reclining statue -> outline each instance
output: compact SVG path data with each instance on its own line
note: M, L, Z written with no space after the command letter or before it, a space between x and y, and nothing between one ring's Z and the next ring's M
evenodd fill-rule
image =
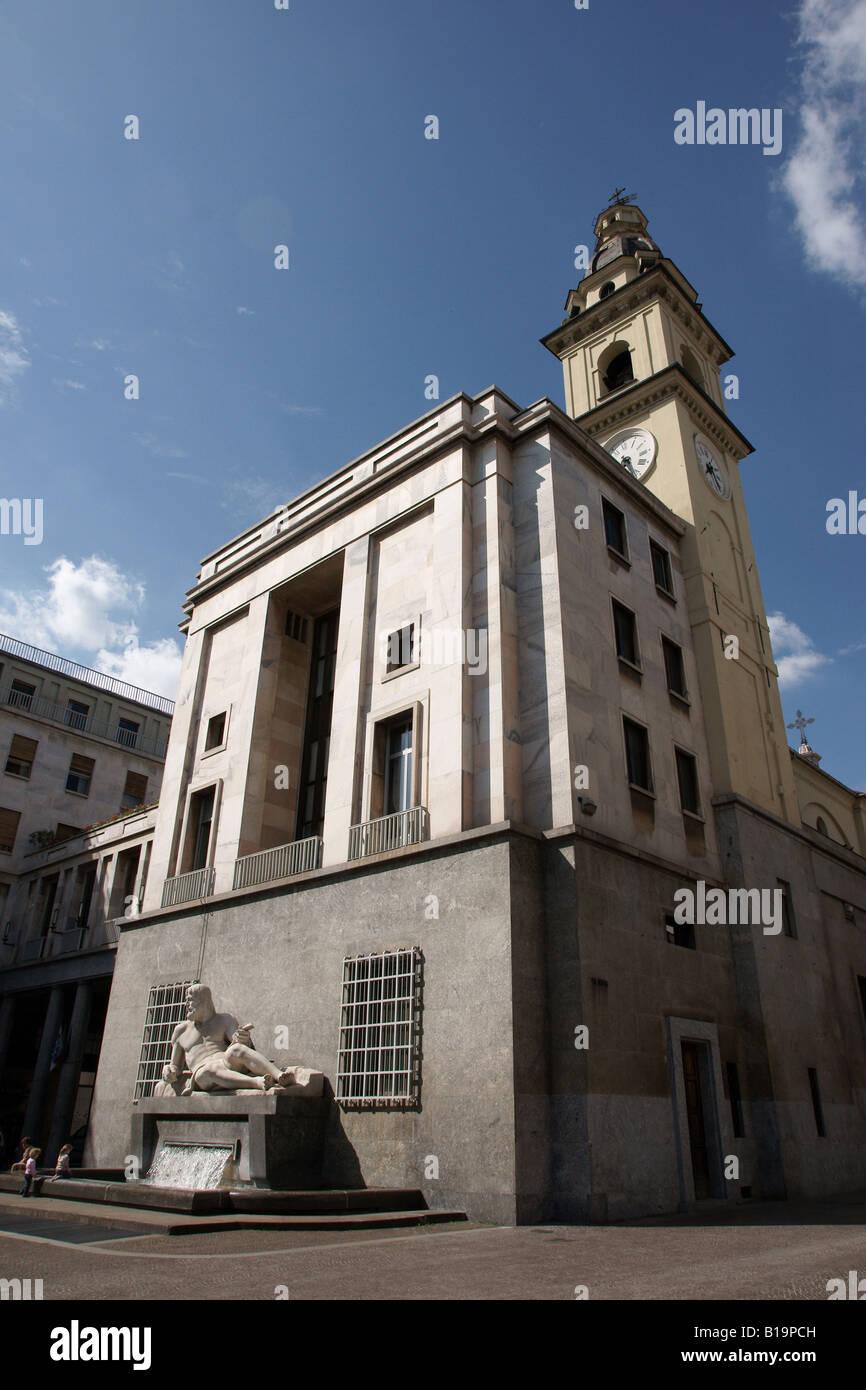
M189 986L186 993L187 1018L173 1029L171 1041L171 1060L163 1069L163 1079L154 1089L155 1096L186 1095L199 1091L208 1092L281 1089L291 1086L308 1084L311 1072L301 1067L280 1068L252 1047L251 1024L240 1026L231 1014L216 1012L210 988L201 984ZM189 1075L184 1086L183 1081L187 1070Z

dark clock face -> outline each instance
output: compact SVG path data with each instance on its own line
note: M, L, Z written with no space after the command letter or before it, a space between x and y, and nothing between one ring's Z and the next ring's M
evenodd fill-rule
M695 451L703 475L708 485L715 494L721 498L728 499L731 495L731 482L725 465L708 444L699 436L695 436Z

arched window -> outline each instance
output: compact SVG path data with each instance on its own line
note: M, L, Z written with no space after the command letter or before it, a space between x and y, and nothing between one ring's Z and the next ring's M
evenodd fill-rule
M820 834L830 837L826 822L823 817L819 816L818 815L816 823L816 828Z
M600 374L605 393L608 393L619 389L635 379L632 364L630 351L627 345L619 342L611 347L600 362Z
M608 281L602 285L599 291L599 300L605 299L615 292L616 286L613 281Z
M705 389L705 383L703 373L695 354L686 346L682 346L680 356L681 364L685 372L695 385L701 389Z

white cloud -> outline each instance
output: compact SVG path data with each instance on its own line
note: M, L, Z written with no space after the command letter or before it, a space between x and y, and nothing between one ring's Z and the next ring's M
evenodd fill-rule
M817 651L812 640L796 623L788 619L780 612L768 614L768 624L779 676L780 686L793 687L814 675L824 666L831 663L833 659Z
M264 517L286 502L286 488L284 483L278 483L258 475L252 475L248 477L229 479L226 485L225 499L219 504L224 508L236 512L240 510L251 510L257 519Z
M182 653L175 641L169 638L159 639L149 644L139 645L137 637L128 641L122 652L113 652L103 649L98 650L93 662L96 668L123 681L148 691L175 699L180 676Z
M252 310L244 306L237 306L236 310L237 316L255 316L255 311Z
M781 175L782 185L794 204L797 227L802 237L808 262L853 288L866 289L866 232L863 225L862 181L866 138L866 0L800 0L798 41L804 53L800 84L802 130L798 142Z
M113 348L113 345L110 340L101 338L91 340L81 339L76 340L75 347L86 347L99 352L103 352Z
M0 629L8 635L93 666L143 688L173 697L176 691L182 654L175 640L167 638L141 645L134 616L145 600L144 585L122 572L114 562L92 555L77 564L63 555L45 567L47 584L41 591L27 592L0 590Z
M155 457L162 458L175 458L180 459L188 457L187 452L172 445L164 444L152 433L134 433L133 436L139 444Z
M8 311L0 310L0 405L13 399L18 379L30 364L29 355L24 345L20 328L14 314Z
M53 379L53 383L62 389L80 391L84 391L87 389L84 383L73 379Z

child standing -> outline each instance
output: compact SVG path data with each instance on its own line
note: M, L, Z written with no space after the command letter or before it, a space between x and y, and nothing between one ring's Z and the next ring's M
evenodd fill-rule
M60 1148L56 1161L55 1170L50 1180L55 1180L59 1178L68 1178L70 1174L70 1156L72 1149L72 1144L66 1144Z
M32 1146L27 1153L24 1170L25 1174L24 1183L19 1196L25 1197L29 1196L31 1187L36 1173L36 1160L41 1154L41 1149Z

